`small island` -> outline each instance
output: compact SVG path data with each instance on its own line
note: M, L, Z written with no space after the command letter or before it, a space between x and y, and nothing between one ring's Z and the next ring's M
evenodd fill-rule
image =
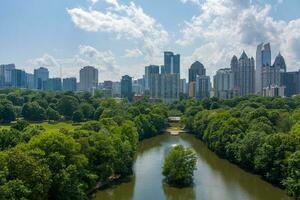
M161 173L165 176L165 180L169 185L177 187L183 187L190 186L193 182L194 171L196 170L196 156L192 149L190 148L186 148L181 145L176 145L178 146L173 147L168 154L165 159L163 167L163 172Z

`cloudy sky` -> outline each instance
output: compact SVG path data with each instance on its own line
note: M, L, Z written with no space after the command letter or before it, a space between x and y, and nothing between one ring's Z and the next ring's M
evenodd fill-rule
M229 67L231 57L235 54L239 56L244 49L249 56L254 56L257 44L261 42L271 42L273 60L280 50L288 65L288 70L295 70L300 69L300 0L294 0L25 0L0 0L0 63L15 63L18 67L31 73L35 67L44 66L49 68L51 77L60 76L60 67L62 71L62 76L78 76L78 72L81 67L87 65L92 65L100 69L100 81L107 80L119 80L121 75L128 74L137 78L141 77L144 72L144 66L151 64L161 65L163 61L163 51L168 50L181 54L181 70L184 78L187 74L187 70L194 60L198 60L204 64L210 76L219 68Z

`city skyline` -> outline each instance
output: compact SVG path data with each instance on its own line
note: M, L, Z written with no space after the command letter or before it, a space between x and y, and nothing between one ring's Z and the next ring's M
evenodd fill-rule
M152 64L163 65L163 51L168 50L179 53L181 57L181 65L182 77L188 78L188 69L194 61L201 61L207 70L207 75L212 76L220 68L225 68L229 66L232 55L240 55L243 49L251 56L255 56L256 46L262 42L270 42L272 46L272 63L279 50L285 59L289 70L296 70L300 65L300 15L296 8L300 7L300 2L295 0L287 1L260 1L256 0L248 1L226 0L222 1L208 0L201 1L193 0L176 0L171 3L156 0L149 2L140 0L136 1L98 0L81 0L74 2L57 0L46 2L33 1L19 2L15 0L0 2L0 22L5 28L0 30L0 42L5 47L0 50L0 63L15 63L17 68L32 72L34 68L42 66L49 68L51 77L60 77L60 67L64 77L78 76L79 69L88 65L95 66L99 71L99 80L120 80L121 76L125 74L138 78L142 76L145 66ZM119 27L115 26L120 23L128 25ZM106 19L110 23L104 23Z

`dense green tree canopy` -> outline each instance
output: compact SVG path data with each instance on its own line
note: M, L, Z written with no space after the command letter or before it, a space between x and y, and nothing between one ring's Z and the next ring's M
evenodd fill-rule
M179 186L184 186L192 184L194 172L196 169L196 156L194 152L189 148L186 148L181 145L176 145L178 146L173 147L167 155L164 162L163 168L163 172L162 172L165 177L167 182L172 185Z

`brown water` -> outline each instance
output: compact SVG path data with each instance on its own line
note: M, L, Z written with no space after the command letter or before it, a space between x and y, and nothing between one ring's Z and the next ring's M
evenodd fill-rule
M195 199L204 200L292 200L283 191L262 180L258 177L244 171L225 160L220 159L212 152L206 148L205 144L191 135L185 134L178 136L163 135L143 141L140 145L134 167L134 175L126 182L97 192L94 200L159 200L163 199L176 200L191 200ZM181 144L185 146L192 147L197 154L197 170L194 177L194 186L192 187L181 189L170 187L163 183L163 177L161 174L163 161L165 156L171 147L177 144Z

